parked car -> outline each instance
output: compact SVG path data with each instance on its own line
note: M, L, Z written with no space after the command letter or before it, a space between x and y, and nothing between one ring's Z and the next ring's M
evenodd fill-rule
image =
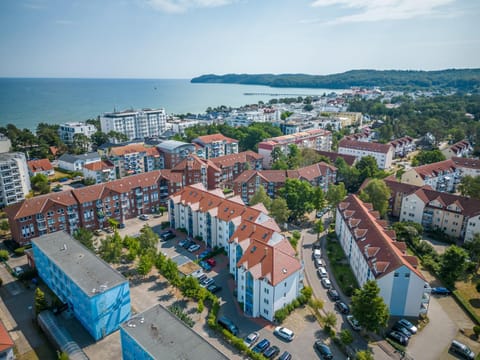
M398 323L397 323L392 327L392 331L393 330L397 331L401 333L408 338L410 338L413 334L406 328L400 324Z
M123 223L119 223L118 228L119 229L123 229L127 226Z
M209 250L204 250L203 252L199 254L199 258L202 260L206 258L206 257L210 255L211 251Z
M141 214L139 217L139 219L145 221L149 220L149 215L145 214Z
M316 268L325 267L325 265L326 265L324 260L320 258L316 258L314 261L314 263Z
M331 288L327 290L327 294L329 298L333 301L337 301L340 300L340 297L338 293L334 288Z
M212 267L216 266L216 260L214 258L210 258L205 261Z
M249 348L251 348L255 343L258 339L259 337L259 333L257 332L253 332L249 334L244 338L244 344Z
M317 270L318 276L321 278L327 278L328 276L328 274L326 268L322 267L319 267Z
M317 248L315 250L314 248L312 255L313 259L321 258L321 250Z
M270 341L267 339L263 339L253 347L252 351L256 353L263 353L270 345Z
M322 359L326 359L327 360L333 359L333 354L329 347L321 341L319 340L317 340L314 345L315 349L319 352Z
M216 293L222 290L222 287L215 284L212 284L206 287L208 291L212 293Z
M14 276L18 277L22 275L24 272L23 268L19 266L15 267L14 266L13 272Z
M348 322L355 331L360 331L362 329L360 325L356 319L355 319L353 315L348 315L346 318Z
M451 291L448 289L444 287L435 287L431 289L431 294L438 295L445 295L443 296L451 295Z
M166 241L175 238L175 235L172 230L167 230L169 231L162 232L160 235L160 240L162 241Z
M200 245L196 244L191 245L188 249L188 251L193 253L194 252L200 249Z
M416 326L415 326L409 321L405 319L401 319L396 323L404 327L408 330L413 334L416 334L418 329L417 328Z
M287 341L291 341L294 339L295 335L293 331L285 327L283 327L279 326L275 328L274 333L276 335Z
M331 287L331 283L329 279L327 278L322 278L321 281L323 287L327 289L329 289Z
M224 317L221 317L217 320L218 324L230 332L234 335L237 336L238 332L238 328L231 320L226 317L222 316Z
M207 287L213 284L214 283L214 279L212 278L208 278L208 277L200 283L201 286L206 288Z
M349 314L350 310L348 305L342 301L339 300L335 302L335 307L340 313L345 314Z
M272 359L277 355L279 354L280 350L278 346L272 345L274 346L269 347L263 354L264 357L268 359Z
M180 245L184 248L187 249L191 246L195 244L196 243L189 239L186 239L186 242L183 243L183 245Z
M183 247L191 241L187 238L180 240L178 244L181 247Z
M288 352L286 351L277 359L280 360L290 360L292 359L292 355Z
M459 356L464 359L471 360L475 359L475 353L466 345L456 340L453 340L448 351Z
M387 337L396 342L404 346L408 345L408 338L401 333L397 331L392 331L387 334Z
M208 272L211 271L211 266L205 261L200 261L199 265L206 271Z

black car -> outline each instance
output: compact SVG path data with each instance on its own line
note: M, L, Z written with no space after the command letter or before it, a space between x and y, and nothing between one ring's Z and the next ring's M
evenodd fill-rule
M271 359L275 357L280 351L280 350L277 346L274 345L270 347L263 353L264 358Z
M328 296L332 301L336 301L340 300L340 297L338 293L335 289L331 288L327 290L327 294Z
M335 307L340 313L345 314L349 314L350 310L348 305L343 302L339 300L335 302Z
M264 339L257 343L252 350L253 352L258 353L263 353L270 345L270 341L266 339Z
M398 323L397 323L392 327L392 331L393 330L400 332L400 333L408 338L410 338L412 335L412 333L406 328L400 324Z
M183 248L187 249L191 246L195 244L195 242L191 240L188 241L183 244Z
M408 345L408 341L409 339L401 333L397 331L392 331L387 334L387 337L396 342L404 346Z
M280 360L290 360L292 359L292 355L288 352L286 351L277 359Z
M162 241L166 241L175 238L175 234L170 230L169 230L160 234L160 240Z
M333 359L333 354L329 347L321 341L319 340L317 340L314 345L315 349L319 352L322 359L328 360Z

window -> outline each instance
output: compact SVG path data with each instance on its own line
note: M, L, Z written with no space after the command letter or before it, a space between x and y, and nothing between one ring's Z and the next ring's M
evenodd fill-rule
M394 275L394 277L399 277L399 273L397 272L395 272Z
M264 301L265 304L269 304L269 300L265 298Z
M263 311L267 316L269 314L268 310L264 309Z
M409 278L410 277L410 273L406 273L405 275L404 273L405 278Z

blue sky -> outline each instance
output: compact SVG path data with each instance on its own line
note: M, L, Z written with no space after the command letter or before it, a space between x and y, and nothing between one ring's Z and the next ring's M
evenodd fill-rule
M178 78L188 78L207 73L296 73L327 74L356 69L417 69L426 70L450 68L480 67L480 28L477 23L480 16L480 1L476 0L0 0L0 77L9 77Z

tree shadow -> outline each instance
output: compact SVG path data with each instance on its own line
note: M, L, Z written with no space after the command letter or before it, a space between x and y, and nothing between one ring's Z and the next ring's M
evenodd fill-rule
M162 302L167 302L173 298L175 296L171 293L168 293L158 296L158 300Z
M149 291L161 291L167 289L169 285L165 282L161 282L157 281L148 288Z
M188 305L188 301L184 299L180 300L178 300L173 303L172 306L177 306L183 309L186 309Z
M305 321L313 323L314 322L316 322L316 318L315 315L312 314L308 314L304 316Z
M478 309L479 307L480 309L480 299L476 298L472 298L474 299L469 299L469 302L471 306Z

